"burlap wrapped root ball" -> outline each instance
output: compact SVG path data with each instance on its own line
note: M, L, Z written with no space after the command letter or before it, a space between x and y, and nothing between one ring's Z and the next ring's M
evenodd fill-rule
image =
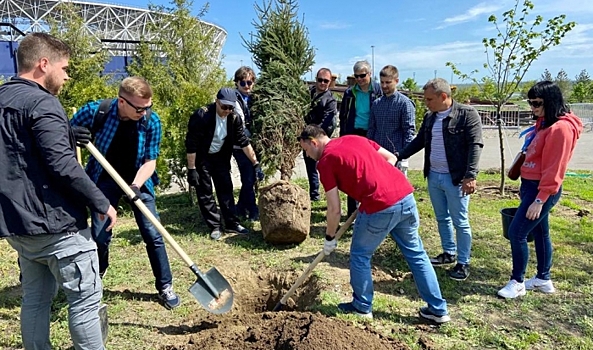
M304 189L290 182L281 180L265 187L260 189L259 200L260 221L264 240L272 244L291 244L303 242L309 234L310 230L311 206L309 195Z

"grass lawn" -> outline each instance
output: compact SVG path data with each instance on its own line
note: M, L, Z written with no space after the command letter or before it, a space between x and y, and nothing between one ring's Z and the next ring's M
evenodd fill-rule
M518 182L507 181L509 189L504 197L497 194L499 174L480 174L478 180L479 189L470 202L470 217L474 236L470 277L464 283L448 279L445 268L436 268L442 292L448 302L452 322L440 327L419 322L417 309L423 305L402 255L390 238L382 244L373 259L373 274L375 282L374 321L364 321L337 313L336 304L350 299L348 252L351 233L347 232L340 241L336 252L319 264L313 273L316 278L317 297L299 309L348 320L406 343L412 349L593 349L593 177L568 176L564 184L562 199L552 212L550 222L554 254L552 276L557 292L551 295L532 291L515 301L496 298L496 292L507 283L511 270L510 245L502 236L500 209L518 205ZM192 207L187 194L159 196L157 205L164 225L202 270L215 265L231 283L235 291L234 313L260 313L267 307L261 303L274 280L286 275L294 281L323 247L326 205L323 201L313 203L311 237L299 246L273 247L263 241L258 223L244 223L254 231L247 237L227 235L219 242L211 241L197 207ZM173 344L187 344L195 325L209 316L186 290L196 279L170 247L169 252L176 288L183 300L182 306L171 312L157 303L152 277L143 243L128 210L124 208L111 245L111 265L104 283L104 300L109 306L110 333L108 349L160 349ZM0 243L0 349L17 349L21 347L19 316L20 308L20 291L15 251L3 239ZM415 187L421 222L420 234L430 257L440 253L440 242L424 179L418 171L410 171L410 178ZM52 347L56 349L68 349L72 346L68 332L67 309L63 295L59 294L54 303L51 330ZM535 274L535 256L532 245L526 279ZM307 181L298 181L304 188Z

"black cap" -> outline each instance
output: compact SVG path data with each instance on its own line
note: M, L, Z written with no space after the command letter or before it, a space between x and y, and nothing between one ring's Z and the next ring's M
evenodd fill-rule
M216 97L219 101L221 104L234 106L236 102L236 94L235 90L232 89L227 87L224 87L219 90Z

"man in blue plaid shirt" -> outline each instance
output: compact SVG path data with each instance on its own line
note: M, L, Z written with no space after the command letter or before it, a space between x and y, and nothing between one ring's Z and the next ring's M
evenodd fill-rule
M103 124L96 130L95 141L96 147L142 201L154 216L159 218L156 210L154 186L158 184L158 178L156 172L156 161L160 152L161 132L161 124L159 116L152 110L152 89L146 80L140 77L128 77L121 82L118 98L113 100ZM165 245L162 236L138 208L133 204L132 209L142 237L146 245L146 249L155 279L155 285L160 299L166 308L171 309L180 305L180 298L172 289L172 276ZM91 156L86 169L87 173L109 200L112 206L116 207L124 192L103 168L95 158ZM109 246L112 236L111 231L104 230L109 224L109 220L103 221L96 212L92 214L92 234L97 244L99 259L99 273L103 278L109 264ZM74 116L71 121L78 144L88 143L91 138L89 128L94 127L93 122L96 117L100 101L95 101L83 106Z
M397 91L396 87L399 81L399 74L397 68L391 65L387 65L380 72L380 83L383 94L384 95L372 102L367 138L376 142L382 147L395 154L399 152L413 140L415 132L415 105L408 97ZM407 159L397 162L398 168L407 175L408 160Z

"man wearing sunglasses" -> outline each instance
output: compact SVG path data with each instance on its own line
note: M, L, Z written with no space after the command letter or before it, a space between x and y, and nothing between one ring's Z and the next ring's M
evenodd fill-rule
M376 82L371 80L371 65L366 61L357 61L353 67L356 84L345 91L341 102L339 115L340 121L340 136L349 135L357 135L367 137L368 128L368 124L370 117L370 109L373 101L383 95L380 85ZM348 209L348 217L357 209L356 201L350 197L348 197L347 205Z
M152 89L147 81L140 77L128 77L121 82L118 97L112 101L103 125L95 132L95 146L105 157L109 163L128 184L155 217L159 217L156 209L154 188L159 182L156 170L156 161L160 152L161 134L161 124L159 116L152 110ZM146 250L155 280L155 284L159 298L168 310L180 306L180 298L173 290L172 276L165 244L161 235L148 219L136 206L131 205L141 235L146 245ZM92 155L85 170L109 200L112 206L116 207L124 192L98 162ZM111 231L106 231L110 220L102 220L97 213L92 213L92 234L97 244L99 259L99 273L103 279L109 264L109 246L112 236ZM78 144L82 146L90 141L91 137L90 129L93 125L94 118L97 118L100 101L94 101L80 108L71 121Z
M222 236L222 219L224 219L226 232L246 234L250 232L240 224L236 214L232 181L230 173L231 165L231 158L234 145L239 145L251 163L258 181L262 181L264 176L254 151L244 131L243 121L234 112L237 99L236 90L224 87L218 91L215 102L194 112L189 121L185 142L188 167L188 183L197 188L198 200L200 210L204 219L211 230L211 239L220 240ZM220 212L213 197L212 182L216 190L216 193L220 207Z
M315 86L311 87L310 91L311 99L311 110L305 118L305 124L314 124L322 128L331 139L332 135L336 126L337 103L329 87L332 80L332 74L329 68L322 68L317 72ZM311 201L320 201L319 188L319 176L316 168L317 162L313 159L309 157L303 152L309 183L309 192Z
M233 154L239 170L241 182L241 187L238 200L236 206L237 216L254 221L259 220L259 210L256 203L256 196L254 188L255 187L256 177L252 162L238 144L233 146ZM244 132L247 138L251 138L251 124L252 118L250 110L251 104L251 93L254 87L256 79L254 71L250 67L242 66L235 72L234 79L236 90L237 100L234 111L237 116L242 120L244 127Z

